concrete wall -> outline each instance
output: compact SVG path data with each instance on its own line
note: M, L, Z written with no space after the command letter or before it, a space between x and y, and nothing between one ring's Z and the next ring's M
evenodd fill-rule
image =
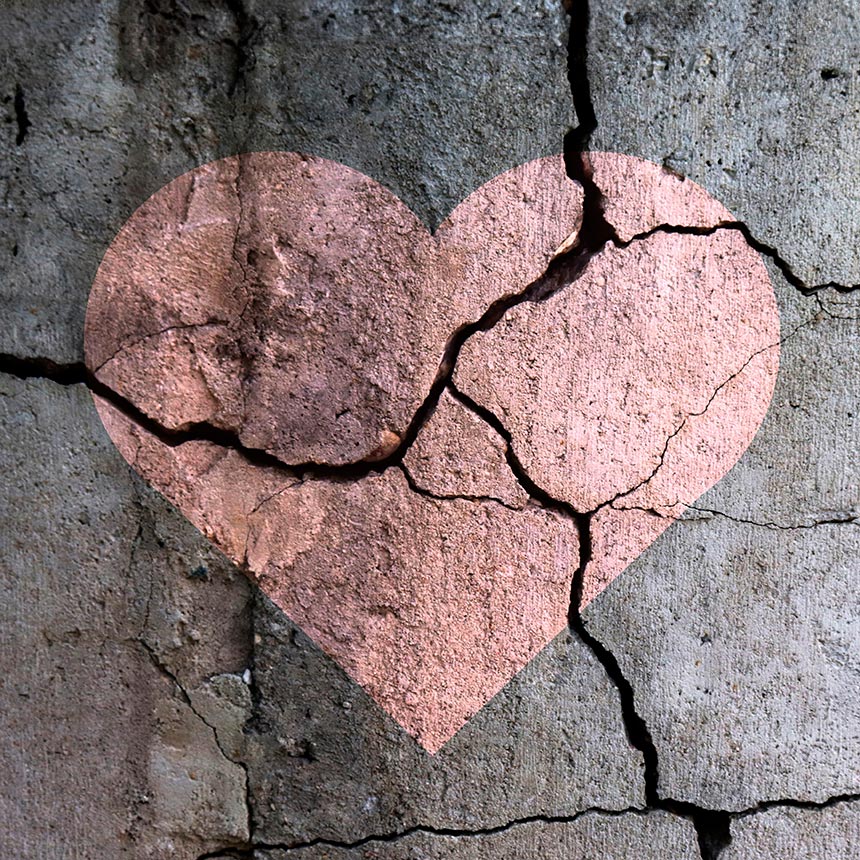
M860 12L852 2L593 2L588 30L582 3L528 2L315 2L311 0L109 0L102 2L7 0L0 13L4 37L0 257L0 410L2 475L0 848L15 858L422 857L852 858L860 833L860 617L856 585L860 555L857 349L860 342L860 224ZM690 177L729 208L767 264L780 308L784 338L776 394L763 426L742 460L587 608L581 622L602 648L572 631L561 634L437 755L430 758L327 656L120 457L98 419L83 373L83 317L96 269L114 234L140 203L174 177L211 159L253 150L298 150L337 160L378 179L434 228L460 199L505 169L560 150L577 117L567 73L569 37L577 108L597 115L590 148L640 156Z

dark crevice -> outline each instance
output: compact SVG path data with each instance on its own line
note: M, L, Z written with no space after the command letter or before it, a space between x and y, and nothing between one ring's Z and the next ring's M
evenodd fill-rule
M104 383L82 362L59 364L47 358L21 358L4 353L0 355L0 372L21 379L46 379L63 386L84 385L95 395L109 403L131 421L171 448L190 442L208 442L237 452L252 464L269 468L289 470L292 475L298 470L284 463L280 459L266 451L244 445L235 432L204 422L194 422L176 429L166 427L142 411L129 400Z
M743 810L732 814L734 818L742 818L754 816L772 809L779 809L783 808L803 810L820 810L848 803L860 802L860 793L846 793L829 797L822 801L808 801L790 798L765 801Z
M724 813L705 809L692 804L661 797L659 791L659 754L646 722L637 710L633 687L612 650L591 633L582 616L585 576L592 557L591 521L594 512L571 512L579 535L579 563L572 580L567 624L599 662L618 693L627 738L643 757L644 792L647 806L652 809L661 809L690 819L695 826L702 860L715 860L731 840L729 820ZM569 178L581 184L584 193L582 225L577 244L586 260L610 243L623 248L633 242L623 242L605 216L602 192L595 182L587 150L598 122L591 94L588 61L590 9L588 0L567 0L565 6L570 16L568 48L568 76L578 126L567 133L564 142L565 162Z
M433 383L426 397L414 414L396 449L386 457L343 464L310 462L288 463L269 451L244 444L237 431L207 422L190 422L178 428L166 428L118 392L106 385L82 362L62 366L44 358L23 359L7 354L0 354L0 371L22 378L46 378L64 385L82 384L170 448L190 442L208 442L236 452L254 465L281 470L300 477L339 480L353 480L400 464L422 428L432 415L443 390L451 379L462 348L474 334L492 329L509 310L523 303L544 301L577 280L606 240L593 238L586 241L578 237L575 244L550 260L545 271L520 291L496 299L477 320L460 326L448 339ZM597 207L602 212L602 204L598 201Z
M17 126L16 141L16 145L21 146L27 137L28 131L32 124L29 119L24 95L22 87L16 84L13 104Z
M533 481L514 450L511 433L494 413L459 389L454 382L450 381L447 387L452 397L488 424L505 442L505 454L506 462L520 485L533 500L545 508L553 510L574 521L581 515L573 506L555 498Z
M716 860L724 850L730 845L732 840L731 829L731 814L725 811L696 809L692 814L692 819L696 832L700 854L703 860Z
M635 242L644 240L657 233L703 236L711 236L722 230L733 230L741 233L747 244L757 252L771 260L787 282L804 295L810 296L821 291L831 289L840 293L848 293L860 290L860 284L848 285L831 281L824 283L808 285L794 272L789 264L780 254L778 250L754 236L747 224L741 221L722 221L715 224L706 226L662 224L636 234L626 240L616 242L620 248L626 248Z
M514 819L499 825L485 828L467 829L448 828L417 825L396 832L380 834L371 834L352 841L321 838L285 843L254 842L252 848L247 850L224 849L202 855L196 860L211 860L225 856L248 857L253 856L253 851L288 851L322 847L350 850L358 849L373 843L393 843L415 835L462 838L490 836L497 835L524 826L535 824L569 824L591 816L619 818L629 815L646 816L647 810L631 807L620 809L610 809L599 807L591 807L572 814L555 816L538 814Z
M495 826L469 829L439 828L426 825L417 825L393 832L381 834L371 834L349 841L321 837L302 841L272 843L255 841L247 848L224 847L201 855L196 860L214 860L218 858L252 858L255 851L292 851L317 847L347 850L359 849L375 843L392 843L417 835L436 837L468 838L493 836L533 824L571 824L589 817L622 818L628 816L646 817L658 809L690 819L696 831L702 860L715 860L730 843L730 828L732 820L756 815L769 809L786 808L818 810L841 804L860 801L860 795L847 794L833 797L821 802L809 802L790 799L768 801L748 810L735 813L722 810L702 810L687 804L669 802L653 808L630 807L619 809L592 807L567 815L546 815L538 814L517 818Z
M555 498L533 481L519 459L513 447L511 433L496 415L463 392L453 382L449 384L449 392L455 399L491 426L506 442L506 458L509 466L517 479L530 496L546 508L556 511L571 520L576 528L579 546L578 566L572 577L568 615L568 626L594 655L601 665L618 693L626 735L630 743L643 756L646 804L655 808L659 808L657 751L646 724L636 710L632 685L624 675L614 654L589 631L583 620L581 612L586 569L592 555L592 546L590 525L593 512L580 512L568 503Z
M602 192L595 181L588 151L591 138L599 125L591 96L590 79L588 73L588 44L590 21L590 9L588 0L571 0L565 4L571 20L568 39L568 78L578 125L566 133L564 140L564 159L568 176L582 186L584 194L583 207L583 221L578 240L580 246L589 250L593 255L610 242L618 244L619 240L614 228L605 217Z
M227 8L234 20L237 34L237 38L229 42L234 51L234 66L228 94L232 96L240 86L245 84L246 75L254 66L256 62L252 46L259 29L259 24L246 8L244 0L225 0Z

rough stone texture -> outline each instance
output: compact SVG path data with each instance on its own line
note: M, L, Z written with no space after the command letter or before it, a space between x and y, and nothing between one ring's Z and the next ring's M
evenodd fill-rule
M775 857L791 860L806 860L810 858L826 858L830 860L853 860L857 853L857 846L860 841L860 803L840 803L823 809L802 809L784 808L772 809L733 821L731 828L733 841L720 860L770 860Z
M247 763L258 839L359 838L421 825L487 828L529 815L574 815L586 807L642 805L641 756L626 743L616 694L587 650L561 636L488 705L440 757L430 759L165 501L132 475L105 438L84 391L3 378L0 458L3 462L0 735L3 739L2 848L13 857L192 858L239 843L245 811L236 807L244 775L214 748ZM65 361L82 359L84 304L101 257L123 222L148 196L182 173L211 160L253 150L299 150L339 161L383 183L432 227L482 182L519 163L558 151L572 115L565 73L565 19L558 3L366 2L139 0L7 0L0 10L4 120L0 137L0 351ZM841 790L857 792L856 617L856 525L782 529L857 515L856 296L824 292L803 302L782 289L783 331L823 314L787 345L773 413L741 463L589 608L585 620L616 652L659 748L662 791L734 808L792 794L822 799ZM851 3L654 3L592 3L589 70L600 126L592 144L663 162L698 181L783 255L807 281L857 281L857 12ZM732 820L733 843L721 857L853 857L855 804L805 810L772 810ZM660 817L612 819L594 856L685 856L662 845ZM414 853L474 851L473 840L415 835ZM688 852L696 857L689 823L670 820ZM489 857L501 854L514 829L487 839Z
M501 172L523 162L560 151L563 132L573 119L565 72L567 20L556 2L474 4L465 0L438 5L411 0L354 4L348 0L250 0L246 3L104 0L98 3L9 0L0 13L6 43L2 63L7 123L0 144L3 173L0 286L8 308L0 332L0 351L70 361L82 359L82 324L86 299L101 256L123 222L150 195L183 172L220 157L260 150L302 151L339 161L367 174L394 192L430 226L436 226L468 193ZM30 125L20 146L13 102L18 84Z
M229 569L199 536L124 467L93 413L90 394L82 387L61 388L47 381L18 381L3 375L0 379L0 426L3 434L2 543L2 697L0 734L4 739L4 778L0 793L4 852L15 857L64 856L70 846L81 856L196 858L205 847L241 843L247 835L244 771L221 753L211 728L194 713L186 697L169 676L168 663L191 684L214 671L242 671L247 664L242 618L248 589L243 578ZM205 568L207 581L187 577Z
M588 63L591 90L600 126L591 143L593 149L624 152L664 164L703 185L761 240L776 248L808 285L833 281L849 284L860 283L860 184L860 152L854 144L860 132L860 93L856 46L860 37L860 13L853 0L815 0L801 4L787 0L653 3L648 0L612 0L593 4Z
M520 292L542 275L559 248L576 232L581 215L581 187L567 178L561 155L534 160L495 177L461 202L433 235L399 200L376 182L335 162L294 153L254 153L212 162L175 180L142 205L124 226L104 257L90 294L85 331L86 362L95 376L161 425L173 430L204 422L230 431L247 447L265 450L287 464L310 462L336 464L381 459L395 450L434 382L447 341L458 329L478 320L493 303Z
M254 679L259 705L249 729L247 757L258 841L272 845L323 838L349 843L369 835L397 832L420 825L442 828L472 829L499 826L517 818L540 815L561 816L592 807L619 809L643 806L642 757L626 741L617 696L596 659L577 641L563 632L433 757L424 751L265 597L259 599Z
M617 817L589 813L570 823L532 823L516 825L499 833L460 836L418 833L389 842L372 841L355 849L320 846L291 851L259 851L260 860L285 860L294 856L302 860L355 860L367 858L382 860L441 860L446 857L455 860L518 860L527 857L539 857L548 860L565 860L572 857L598 857L602 860L628 860L632 855L645 860L670 857L680 860L692 860L699 857L694 830L689 822L658 812L646 816L629 814Z
M516 479L506 460L507 443L480 418L445 391L433 413L406 454L403 464L415 485L424 491L436 496L449 497L453 496L495 499L510 507L523 508L528 501L528 494Z
M860 507L856 425L860 399L852 365L846 362L860 335L857 319L835 319L821 312L798 328L796 321L819 310L815 298L803 299L785 286L778 292L784 312L783 330L797 332L783 343L779 380L770 411L755 441L736 467L628 569L587 613L588 627L614 650L635 690L637 707L649 726L661 757L660 791L707 807L740 810L769 799L790 798L816 801L860 790L860 704L856 695L860 633L856 584L860 531L855 521Z

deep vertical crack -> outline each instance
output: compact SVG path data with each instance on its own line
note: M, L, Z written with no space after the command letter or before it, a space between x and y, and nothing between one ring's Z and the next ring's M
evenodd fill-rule
M566 133L564 140L564 158L568 177L581 185L584 194L582 224L577 243L595 253L609 243L621 244L618 235L605 216L602 191L595 182L588 150L591 138L599 125L592 99L588 68L588 44L590 25L590 6L588 0L568 0L566 6L570 19L568 43L568 79L578 125Z
M237 33L237 38L230 41L234 54L234 64L232 78L228 92L230 96L234 95L239 86L244 84L247 72L255 65L255 58L251 46L259 28L257 20L248 12L244 0L226 0L227 9L233 17Z
M591 524L593 512L573 512L579 538L579 563L572 579L567 624L599 662L618 693L623 724L629 741L643 756L644 795L648 808L662 809L690 819L695 828L702 860L716 860L731 840L729 814L706 809L690 803L661 797L659 790L660 767L658 750L645 720L637 709L633 687L612 650L591 632L583 619L581 607L586 573L592 554ZM567 133L564 140L565 165L570 178L581 184L584 193L583 220L577 243L585 262L609 243L622 246L620 238L605 216L603 195L596 183L587 149L599 122L592 99L588 63L591 10L588 0L565 0L565 7L570 17L568 48L568 78L578 125Z

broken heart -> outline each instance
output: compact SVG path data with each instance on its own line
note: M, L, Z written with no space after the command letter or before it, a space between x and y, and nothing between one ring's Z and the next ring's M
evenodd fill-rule
M507 442L481 417L493 412L530 481L566 506L592 512L592 552L582 602L591 600L739 458L754 436L770 401L778 365L778 312L765 268L738 231L717 227L732 216L700 188L639 159L599 152L589 156L619 240L607 243L572 282L542 297L522 294L572 242L581 222L582 188L566 177L561 156L540 159L507 171L470 195L432 235L395 196L366 176L331 161L289 153L255 153L209 163L169 183L133 213L104 256L91 293L85 332L87 364L111 398L95 397L105 427L126 460L229 557L244 567L264 591L430 752L435 752L564 627L579 550L576 525L560 511L530 498L507 465ZM439 391L450 369L446 346L454 334L464 342L449 391ZM667 224L717 228L697 235L659 228Z

